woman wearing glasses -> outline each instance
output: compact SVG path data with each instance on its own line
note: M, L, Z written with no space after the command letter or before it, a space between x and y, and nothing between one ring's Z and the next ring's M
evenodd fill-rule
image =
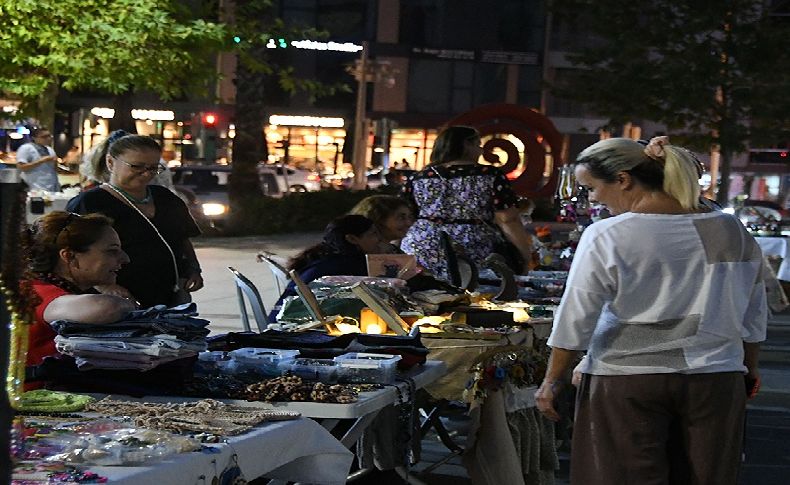
M115 228L131 261L118 273L118 285L129 290L144 308L160 304L171 306L190 300L188 293L199 290L203 285L199 264L189 238L201 234L182 200L167 188L151 184L154 178L162 169L160 163L161 147L153 138L114 131L99 149L104 155L105 164L110 175L108 182L80 194L69 202L67 210L82 214L101 213L113 219Z
M40 300L35 310L35 321L31 324L27 366L38 366L44 358L57 355L54 339L56 334L49 324L54 321L65 320L98 324L115 322L137 307L133 299L107 294L99 294L95 288L115 285L118 273L129 261L110 219L99 214L85 216L59 211L54 211L40 218L22 235L26 241L28 270L32 288Z

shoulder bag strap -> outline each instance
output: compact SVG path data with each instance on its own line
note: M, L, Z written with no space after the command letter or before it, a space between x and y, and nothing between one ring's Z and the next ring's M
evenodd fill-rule
M111 190L113 194L119 198L138 213L142 219L147 222L167 249L171 256L175 277L175 282L173 290L175 292L180 291L179 283L180 277L176 258L173 250L169 244L162 235L150 219L146 216L142 212L126 195L116 189L116 188L109 184L104 184L101 186Z

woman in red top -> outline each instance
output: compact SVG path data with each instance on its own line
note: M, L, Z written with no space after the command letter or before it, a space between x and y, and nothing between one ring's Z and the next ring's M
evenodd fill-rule
M54 341L56 334L49 323L59 320L101 324L115 322L137 306L130 294L118 294L118 288L115 284L117 271L129 260L112 225L112 220L102 215L94 214L84 216L56 210L40 218L28 231L28 261L34 290L41 300L35 310L35 321L31 327L27 360L27 366L40 365L45 357L58 355ZM101 285L111 285L117 294L100 294Z

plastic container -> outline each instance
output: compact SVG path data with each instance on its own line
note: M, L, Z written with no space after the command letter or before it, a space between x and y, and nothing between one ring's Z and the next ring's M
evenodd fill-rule
M279 367L282 374L288 372L298 376L305 380L318 381L325 383L336 383L338 379L338 365L332 360L328 359L298 358L288 362L282 362Z
M336 357L333 359L338 365L338 378L340 382L347 383L369 383L390 384L394 384L397 364L402 358L398 355L367 353L348 353Z
M299 350L291 350L260 348L242 348L228 353L232 359L230 367L233 373L253 372L260 375L270 377L275 377L281 374L279 365L292 362L299 354Z
M195 374L202 375L216 373L222 373L226 372L229 365L232 361L227 352L221 351L208 351L198 353L198 360L195 364Z

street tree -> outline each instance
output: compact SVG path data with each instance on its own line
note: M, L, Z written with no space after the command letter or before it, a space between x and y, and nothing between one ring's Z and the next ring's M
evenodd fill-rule
M194 17L182 2L167 0L38 0L34 2L24 1L5 1L0 3L0 16L3 20L0 38L0 94L21 100L20 114L34 117L48 125L54 117L55 99L59 90L89 89L116 94L128 93L137 90L151 90L166 100L189 93L206 92L215 70L213 52L221 48L226 41L224 25Z
M280 89L293 96L297 95L308 96L310 103L319 97L330 95L349 88L342 84L325 84L313 79L300 78L288 62L287 49L268 49L269 41L283 39L282 45L288 45L287 39L308 39L319 40L327 37L329 33L298 25L288 25L276 17L271 0L236 0L232 10L226 11L223 20L230 26L236 43L237 63L235 78L236 93L234 122L236 135L233 142L232 165L232 174L229 193L232 203L240 204L243 198L256 198L262 194L256 171L257 164L268 157L268 153L262 129L266 122L265 114L267 101L273 89Z
M698 150L718 149L721 155L721 182L717 196L718 202L727 202L732 155L749 147L771 145L790 138L790 28L787 15L777 11L778 3L762 0L659 0L636 2L623 2L615 0L554 0L553 14L581 35L590 34L582 49L567 55L575 67L555 83L553 89L559 96L581 102L598 115L609 117L612 127L631 122L652 121L666 126L670 134Z

